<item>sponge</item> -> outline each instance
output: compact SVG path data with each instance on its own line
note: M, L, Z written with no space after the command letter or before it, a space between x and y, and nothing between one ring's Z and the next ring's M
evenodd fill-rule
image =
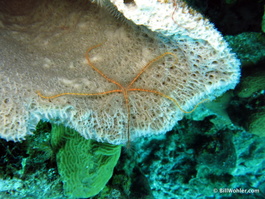
M239 80L240 73L238 60L220 34L209 21L180 1L135 0L130 3L126 3L122 0L102 1L111 3L115 9L126 17L127 24L113 17L104 10L86 1L41 0L36 4L32 4L29 10L21 15L15 12L16 5L12 5L13 0L5 7L1 7L0 18L2 19L0 41L1 45L0 76L0 136L7 140L20 141L32 133L40 119L54 123L60 123L75 130L84 138L119 145L127 142L127 130L129 125L130 135L130 140L134 140L139 137L162 134L172 129L184 115L182 109L189 112L200 102L205 99L213 99L230 89L233 89ZM115 84L111 83L89 66L84 54L88 48L101 43L105 44L94 49L88 54L92 63L107 76L125 87L138 75L145 65L152 63L139 77L132 86L136 90L128 92L128 104L121 93L117 92L106 95L84 96L77 96L71 95L58 97L53 99L44 99L38 96L37 91L41 92L44 96L50 96L62 93L97 93L120 89ZM175 100L180 105L181 109L171 100L155 93L138 91L140 89L151 90L159 92ZM156 62L149 62L166 51L172 53L176 56L167 55ZM128 125L128 114L131 120Z

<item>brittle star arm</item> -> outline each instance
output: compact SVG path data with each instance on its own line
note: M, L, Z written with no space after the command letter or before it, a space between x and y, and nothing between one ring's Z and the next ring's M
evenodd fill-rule
M101 71L96 67L94 65L91 61L88 55L89 52L94 49L101 46L103 44L99 44L94 46L93 46L87 50L86 54L86 58L89 66L93 67L91 68L93 69L110 82L114 83L115 84L122 89L120 90L107 91L109 92L107 93L121 92L123 93L125 101L128 116L127 129L127 134L128 144L130 140L130 114L129 99L127 91L123 86L114 80L108 77ZM106 94L105 92L104 94Z
M118 92L124 92L121 90L111 90L109 91L101 92L89 94L90 93L62 93L50 96L46 96L42 95L40 91L37 91L37 94L42 98L47 99L51 99L56 98L61 96L70 95L88 96L104 95L107 94Z
M127 112L127 131L126 129L127 135L127 147L129 147L130 143L130 110L129 101L128 92L125 88L123 91L123 96L124 94L125 101Z
M205 99L200 102L197 104L195 106L191 111L187 111L181 108L181 107L175 99L158 91L145 89L137 88L132 88L127 91L140 91L145 92L154 93L161 96L166 98L172 101L182 112L186 113L190 113L194 112L197 107L202 103L208 100L209 99Z
M97 45L90 47L86 52L85 56L87 60L89 66L98 73L102 76L107 80L112 83L116 84L118 87L123 88L123 86L114 80L110 78L97 68L91 61L88 54L90 51L96 48L101 46L102 45L104 44L97 44Z
M168 55L173 55L171 56L175 57L176 60L178 60L176 55L174 53L168 52L166 52L162 54L153 59L147 63L137 75L130 83L127 88L130 88L134 82L138 79L143 72L147 70L148 66L149 67L155 62L159 60L165 56Z

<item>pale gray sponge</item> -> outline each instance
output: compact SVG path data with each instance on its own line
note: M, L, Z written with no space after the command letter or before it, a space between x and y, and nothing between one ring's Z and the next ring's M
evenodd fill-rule
M56 123L61 123L76 130L85 138L116 144L121 144L126 142L128 138L127 132L128 112L123 94L119 93L97 96L63 96L50 100L39 97L35 92L39 91L45 96L50 96L62 93L95 93L119 89L116 85L103 78L88 65L84 55L87 49L96 44L105 43L101 46L92 50L89 54L92 63L106 75L126 87L148 62L165 52L172 52L178 58L168 55L153 64L138 78L131 88L149 89L160 92L176 100L183 110L189 111L203 99L212 99L235 86L239 78L239 62L230 51L227 45L220 35L209 22L199 17L200 15L182 12L181 19L195 25L191 27L178 26L171 16L175 9L172 3L160 3L156 1L150 1L151 8L156 8L162 17L155 21L156 17L150 18L147 5L138 4L123 5L123 1L113 1L118 8L129 15L128 19L137 24L138 13L147 18L144 23L138 22L146 27L130 27L112 17L103 10L84 1L73 2L57 0L53 1L41 0L26 12L21 15L13 13L12 5L4 5L8 8L1 12L0 61L0 136L7 140L19 141L34 130L40 119ZM170 100L154 93L139 91L129 91L130 125L130 141L138 137L164 133L172 129L177 122L182 119L184 113ZM180 12L177 8L176 13Z

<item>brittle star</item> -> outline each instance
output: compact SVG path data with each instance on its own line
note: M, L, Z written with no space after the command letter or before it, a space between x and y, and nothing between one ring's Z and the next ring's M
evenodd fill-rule
M207 100L207 99L204 100L198 103L191 111L187 111L183 110L176 100L173 98L165 94L155 90L151 90L142 88L133 88L132 86L134 83L141 75L143 73L155 62L156 62L167 55L171 55L172 56L177 60L177 56L174 54L170 52L166 52L156 57L147 63L141 70L127 86L122 85L116 81L110 78L106 75L94 65L91 61L89 57L89 52L96 48L101 46L103 44L99 44L89 48L86 52L85 56L89 66L108 81L112 83L117 85L119 87L118 89L101 92L95 93L62 93L51 96L45 96L40 93L40 91L37 91L37 94L42 98L47 99L51 99L56 98L67 95L86 96L91 96L104 95L114 93L122 93L124 97L125 102L127 111L127 141L129 144L130 140L130 109L129 102L130 104L129 97L129 92L137 91L140 92L155 93L153 94L159 95L172 101L182 112L186 113L190 113L194 111L197 107L200 104Z

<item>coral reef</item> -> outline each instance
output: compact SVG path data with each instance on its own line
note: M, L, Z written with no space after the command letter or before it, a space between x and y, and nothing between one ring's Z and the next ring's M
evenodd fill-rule
M233 189L237 188L246 189L251 189L253 192L250 197L260 199L264 197L265 191L262 187L265 179L264 172L265 168L264 155L264 138L261 139L238 128L233 128L229 127L218 130L208 117L202 121L182 120L178 126L173 130L164 135L157 136L156 139L147 138L143 138L134 146L137 159L137 163L135 167L139 166L142 172L147 178L153 194L154 198L221 198L225 197L230 198L232 197L243 198L247 196L244 194L220 193L222 188L228 188ZM130 160L122 160L118 165L125 161L131 162ZM125 163L125 170L129 168Z
M1 155L0 168L1 172L0 189L0 198L10 199L15 198L21 199L24 198L34 199L49 198L62 198L63 193L62 186L59 175L57 171L55 160L52 150L49 144L50 133L51 129L49 124L47 123L40 122L34 135L22 143L8 142L2 139L0 140L1 146Z

